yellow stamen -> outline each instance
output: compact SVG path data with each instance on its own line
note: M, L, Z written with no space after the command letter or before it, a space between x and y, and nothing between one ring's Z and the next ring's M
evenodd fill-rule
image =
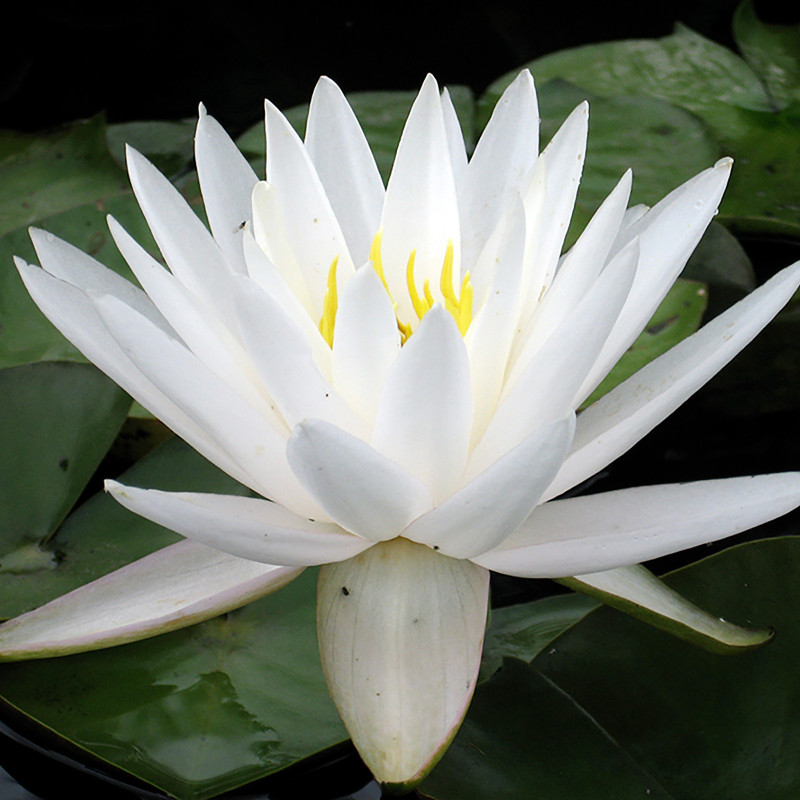
M391 299L391 295L382 265L381 246L383 229L379 229L372 241L369 254L369 258L375 271L378 275L387 293Z
M430 288L430 284L429 279L426 278L424 282L423 290L426 301L429 309L434 305L435 301Z
M413 271L416 254L416 250L412 251L408 261L406 273L408 289L412 304L419 320L429 311L433 304L433 297L429 298L430 292L428 282L425 282L425 288L427 292L424 299L419 296L415 284Z
M473 287L470 280L470 274L467 270L461 285L458 312L455 318L462 336L464 336L472 321L473 291Z
M338 297L336 275L338 260L338 255L332 261L328 274L326 290L323 305L323 313L319 325L319 329L323 337L332 349L333 344L335 321L338 304Z
M453 270L454 252L452 240L448 240L443 266L440 277L440 289L445 302L445 307L455 318L457 315L459 302L454 292L452 280L453 276Z

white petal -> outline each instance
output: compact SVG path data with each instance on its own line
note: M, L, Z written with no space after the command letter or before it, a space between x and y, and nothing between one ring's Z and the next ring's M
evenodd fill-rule
M249 476L245 484L257 492L305 516L319 519L319 510L296 480L285 459L285 435L273 427L265 416L244 400L196 358L184 345L169 339L134 311L113 297L95 296L93 300L106 327L125 353L148 378L205 431L208 436Z
M528 275L527 307L533 310L542 292L552 282L571 218L583 167L588 127L588 104L584 102L573 111L554 136L537 161L531 187L525 198L526 209L529 213L529 241L531 246L526 256Z
M317 368L311 348L300 329L279 304L246 277L237 282L235 303L240 332L244 346L251 356L264 384L280 410L282 416L290 429L308 416L324 419L357 435L366 435L366 425L353 412Z
M640 267L627 302L594 367L588 376L581 390L581 400L585 399L619 359L645 326L676 279L716 212L730 174L731 159L723 159L712 168L701 173L672 192L627 231L628 242L638 236L640 251Z
M266 565L233 557L194 542L183 541L158 551L14 619L0 626L0 660L15 660L53 656L102 648L138 640L198 623L239 607L277 590L300 574L302 568Z
M195 160L205 208L212 232L233 271L246 274L246 267L242 250L242 232L246 223L252 219L251 195L258 178L235 144L218 122L206 113L205 108L201 105L195 139Z
M476 475L541 425L564 416L567 411L574 408L574 397L624 303L633 278L637 252L633 246L626 257L622 257L603 272L592 288L548 340L530 360L515 382L514 370L507 383L511 387L492 418L482 439L472 453L467 471L468 478ZM515 365L520 369L524 354Z
M553 484L545 494L545 498L555 497L592 475L625 452L673 411L725 365L759 332L790 298L800 283L800 262L782 271L765 284L692 335L640 370L579 415L576 436L569 456Z
M390 368L400 350L400 339L393 306L379 278L371 267L358 270L346 287L340 301L336 317L332 355L333 385L352 409L358 412L371 428L374 423L383 386Z
M459 216L448 142L437 84L432 77L428 75L409 114L397 151L394 164L387 188L381 224L383 229L382 246L383 267L393 300L398 304L398 317L406 322L416 318L410 299L406 279L406 266L412 251L416 251L415 278L420 291L427 278L435 299L442 300L439 282L448 242L452 242L454 248L454 291L460 289L455 284L460 278L460 237Z
M453 491L466 462L472 413L469 364L463 340L451 315L438 305L426 313L419 328L407 342L395 360L386 380L374 429L372 443L377 450L402 466L428 486L436 502L440 502Z
M217 243L180 193L149 161L131 147L126 150L129 175L134 192L156 242L173 274L193 292L224 312L226 295L225 287L231 271Z
M772 637L770 629L749 629L738 626L705 611L677 593L642 566L636 565L603 572L575 576L561 581L575 590L599 599L611 606L684 639L716 652L737 652L762 645Z
M445 87L441 94L441 103L444 122L447 136L455 185L459 186L467 171L468 159L463 135L459 119L449 92Z
M559 577L607 570L630 565L736 534L786 513L800 504L800 472L633 488L551 502L536 509L526 522L496 550L474 559L483 566L507 574L525 577Z
M353 559L321 568L318 595L318 627L322 665L332 697L359 753L379 782L407 790L420 781L440 757L460 726L476 683L486 620L488 593L488 572L470 563L438 555L426 547L399 539L376 545Z
M433 502L426 487L401 467L376 451L368 444L321 420L306 420L293 431L287 446L287 458L297 477L324 510L342 527L370 541L389 539L401 533L411 521L429 508Z
M92 362L146 408L205 457L228 474L245 484L252 480L242 468L211 439L203 428L134 365L105 327L94 305L82 291L50 275L42 269L28 265L19 258L15 262L25 285L34 301L60 332L74 344Z
M216 310L190 291L140 247L116 220L109 216L108 223L114 241L149 297L191 351L207 366L252 404L262 407L268 413L270 399L254 370L247 354L239 343L216 315ZM280 417L273 415L273 424L280 427Z
M343 232L354 263L359 264L367 261L372 240L379 228L384 196L383 183L368 143L352 109L338 86L328 78L322 77L317 83L310 103L305 140L305 145Z
M402 535L455 558L471 558L496 547L514 531L531 513L565 457L574 432L574 413L538 430L439 506L428 512L411 524Z
M499 100L470 160L465 180L459 187L459 201L463 225L462 239L464 270L471 268L486 240L498 221L510 196L519 192L538 156L539 114L533 79L528 70L523 70L505 91Z
M362 551L370 544L332 524L313 521L299 516L277 504L263 499L228 495L160 491L126 486L107 479L104 487L115 499L132 512L200 543L237 557L267 564L290 566L311 566L350 558Z
M294 252L297 262L305 277L312 303L312 315L317 318L321 317L328 273L334 259L338 259L337 275L339 288L343 287L354 272L353 262L343 234L320 180L300 138L280 111L267 100L266 110L267 158L267 181L277 189L287 238Z

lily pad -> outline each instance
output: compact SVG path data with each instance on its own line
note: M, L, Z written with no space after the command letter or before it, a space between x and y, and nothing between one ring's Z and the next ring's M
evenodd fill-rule
M739 545L669 575L667 583L696 602L739 623L754 626L773 625L778 633L773 641L759 650L728 657L706 653L608 608L598 609L570 628L534 659L531 666L510 658L491 680L479 686L467 717L449 752L422 787L426 795L441 800L523 800L571 800L580 796L598 800L648 796L684 800L749 800L754 797L791 800L800 793L800 703L796 689L796 665L800 656L800 637L795 614L800 594L795 576L800 565L800 537L790 536Z
M51 537L76 501L116 436L125 418L130 402L127 395L92 366L66 363L42 363L0 370L0 404L3 410L3 424L0 428L0 599L0 615L11 616L19 612L24 601L22 586L38 584L39 579L58 571L62 554Z

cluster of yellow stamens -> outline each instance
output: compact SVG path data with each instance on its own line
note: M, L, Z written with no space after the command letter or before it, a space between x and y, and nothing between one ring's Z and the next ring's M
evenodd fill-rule
M463 276L458 297L453 288L454 249L452 241L448 241L440 278L439 286L446 310L452 315L463 337L472 321L473 290L469 271ZM332 262L328 273L326 291L323 304L323 312L319 325L319 330L326 341L332 348L338 300L336 279L337 257ZM418 291L414 278L414 265L417 251L413 249L408 260L406 271L406 280L412 305L419 321L432 308L436 301L431 291L429 279L425 279L421 297ZM392 296L383 268L381 252L382 230L374 238L370 249L369 258L389 297L392 301L402 344L406 342L413 332L412 326L401 320L397 314L397 304Z

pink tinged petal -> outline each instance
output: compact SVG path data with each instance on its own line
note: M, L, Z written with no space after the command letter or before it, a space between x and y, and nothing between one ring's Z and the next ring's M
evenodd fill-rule
M370 268L359 269L345 288L337 311L332 354L333 385L350 407L360 414L370 428L374 423L383 386L390 368L400 351L400 339L392 304L376 272Z
M552 485L545 494L545 498L555 497L594 474L625 452L670 414L723 367L760 332L790 298L800 284L800 261L779 273L761 287L658 358L647 365L581 413L570 455Z
M528 176L538 157L539 113L533 78L528 70L523 70L506 90L496 104L492 116L475 148L464 181L459 187L459 197L463 230L462 239L464 269L471 269L481 249L503 213L509 196L522 190L524 181Z
M670 633L714 652L727 653L736 652L761 646L772 638L773 632L768 629L750 629L738 626L705 611L680 595L642 566L636 565L603 572L581 575L559 581L580 592L599 599L609 605Z
M310 316L319 319L320 315L314 304L307 279L315 276L306 274L301 268L288 237L281 204L281 194L276 187L264 181L256 184L252 194L253 216L253 234L258 245L286 283ZM250 276L257 280L258 274L254 273ZM249 272L253 267L248 262ZM256 263L255 270L261 269Z
M101 264L74 246L43 230L32 228L28 231L43 269L51 275L83 291L98 291L116 296L170 334L173 330L144 292L125 278Z
M321 77L316 86L310 104L305 141L305 146L341 228L354 262L360 264L367 261L372 240L379 227L385 191L382 180L368 143L353 111L339 87L327 77Z
M643 329L674 282L715 214L728 180L732 163L731 159L722 159L712 168L701 173L674 191L652 209L627 231L628 241L638 236L640 251L640 268L626 304L595 365L581 390L581 399L587 397L613 366Z
M373 433L372 443L375 448L417 477L430 489L435 502L440 502L450 494L457 485L466 462L472 416L470 367L464 342L451 315L437 304L424 317L419 328L407 342L395 360L385 382Z
M498 248L494 254L495 267L492 283L487 289L486 297L464 337L469 356L474 410L471 440L473 444L479 440L496 408L502 389L506 373L509 355L517 328L522 299L520 295L521 269L526 237L525 218L521 202L517 202L496 228Z
M217 243L180 193L149 161L129 146L126 151L129 175L135 195L155 240L171 271L189 289L222 311L225 307L227 278L231 273L231 269Z
M360 755L379 782L405 791L413 787L430 771L449 745L461 723L475 687L485 629L489 585L488 572L467 561L451 559L401 538L374 546L355 558L320 569L317 619L322 665L331 695Z
M300 138L280 111L266 100L267 182L277 188L287 238L306 283L310 295L312 314L315 318L321 317L328 273L334 259L338 259L337 276L338 285L341 290L354 271L353 262L343 234L319 177Z
M134 364L107 330L94 305L84 292L50 275L43 270L26 264L20 259L16 259L17 268L31 296L43 312L63 335L68 339L93 363L145 407L210 461L241 482L246 484L252 480L206 432L203 428L157 386Z
M445 87L441 94L441 105L455 183L458 187L465 176L467 169L468 161L464 139L459 119L449 92Z
M231 138L217 121L207 114L205 107L201 103L195 139L195 160L205 208L211 230L229 265L235 272L246 273L246 267L242 250L242 232L245 226L252 218L251 195L258 178Z
M552 283L572 214L583 167L588 129L588 104L584 102L573 111L554 136L537 161L530 189L525 197L526 208L529 212L529 241L531 245L526 257L528 276L527 306L533 310L542 292Z
M158 551L75 590L43 606L0 625L0 661L58 656L103 648L139 640L192 625L235 609L277 590L298 576L303 568L267 565L233 557L194 542L183 541Z
M411 521L431 507L431 496L425 486L401 467L376 451L369 444L321 420L306 420L295 428L287 446L287 458L298 479L329 516L342 527L372 542L393 538L401 533Z
M640 487L550 502L536 509L529 519L496 550L474 559L483 566L509 575L549 578L603 571L630 565L733 535L780 516L800 505L800 472L705 481L683 484Z
M270 399L254 370L247 354L239 343L216 315L214 309L184 286L137 244L117 221L109 217L109 228L116 244L147 294L190 350L204 363L248 401L268 411ZM281 422L277 415L273 415L273 424L280 426Z
M596 357L624 302L632 282L636 263L636 249L632 247L627 257L619 259L605 270L573 311L521 370L522 356L517 363L519 378L512 375L507 384L510 388L488 425L485 434L472 453L467 471L467 477L476 475L532 432L548 422L563 417L567 411L574 408L575 394Z
M321 373L315 363L312 350L301 330L287 313L266 293L248 279L243 278L238 282L235 303L242 341L270 395L277 405L285 423L290 429L308 416L324 419L357 435L366 435L366 425L350 408Z
M168 492L124 486L108 479L104 487L115 499L132 512L202 544L237 557L266 564L289 566L310 566L342 560L362 552L371 543L344 531L337 525L313 521L295 514L279 505L264 499L228 495Z
M528 349L531 353L542 344L573 309L590 288L607 262L607 257L617 235L629 198L631 187L631 174L628 170L596 212L570 251L563 257L553 282L528 322L527 329L520 335L515 350Z
M112 297L97 296L92 299L106 327L127 356L152 383L158 386L171 401L185 412L246 475L244 482L249 488L305 516L319 519L319 510L296 480L287 463L284 455L286 434L274 428L266 416L247 402L194 356L183 344L170 339L135 312Z
M430 74L425 80L409 114L398 148L387 188L381 224L383 229L382 246L383 267L391 294L398 307L398 317L404 321L417 320L409 296L406 275L407 263L412 251L416 251L414 274L419 292L427 278L434 298L442 300L439 284L448 242L452 242L454 250L453 285L456 294L460 288L460 234L459 213L448 141L438 88Z
M517 529L531 513L565 457L574 433L575 417L571 412L567 417L539 429L442 504L415 520L403 534L407 538L429 546L452 558L471 558L496 547Z

